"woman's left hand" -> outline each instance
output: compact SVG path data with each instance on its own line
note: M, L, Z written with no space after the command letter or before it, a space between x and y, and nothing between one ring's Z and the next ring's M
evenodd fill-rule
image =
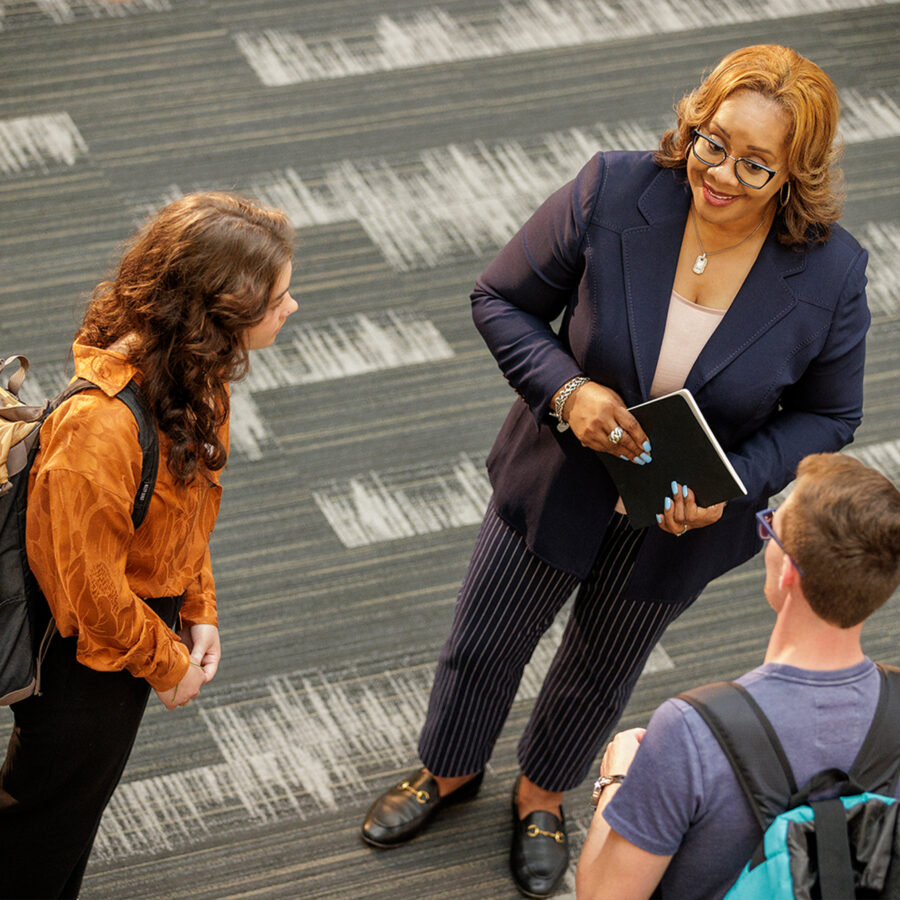
M221 654L219 631L216 626L208 624L198 624L182 629L180 635L190 652L191 662L203 668L207 682L211 681L216 673Z
M661 529L676 536L681 536L688 530L705 527L718 521L724 512L725 502L706 507L697 506L693 492L687 486L672 482L672 496L661 498L662 511L656 517Z

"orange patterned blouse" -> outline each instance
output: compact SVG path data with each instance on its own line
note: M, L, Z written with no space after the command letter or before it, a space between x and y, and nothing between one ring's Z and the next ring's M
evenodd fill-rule
M137 424L130 410L114 396L138 371L119 353L76 344L73 348L76 376L87 378L103 390L78 394L49 416L41 429L41 448L30 475L26 535L28 560L63 636L77 635L77 660L100 672L126 669L158 690L168 690L181 680L189 667L187 647L140 598L185 595L181 614L183 625L217 624L215 590L210 564L209 541L218 512L221 491L217 472L205 471L186 486L177 484L166 464L169 439L160 431L160 461L156 485L145 520L136 532L130 518L142 467ZM227 444L227 421L219 437Z

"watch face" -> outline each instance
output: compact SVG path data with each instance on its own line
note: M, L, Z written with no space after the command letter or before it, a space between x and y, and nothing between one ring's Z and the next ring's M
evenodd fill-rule
M618 775L608 776L600 775L594 784L591 799L592 804L595 808L599 802L600 797L604 788L612 784L621 783L625 776Z
M607 780L602 777L596 780L593 787L591 798L591 802L595 809L598 804L603 789L608 782Z

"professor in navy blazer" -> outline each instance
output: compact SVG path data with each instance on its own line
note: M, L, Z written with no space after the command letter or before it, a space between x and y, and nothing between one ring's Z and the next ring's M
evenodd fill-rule
M665 325L674 271L691 197L682 171L658 167L651 153L598 153L572 182L548 199L478 280L472 299L474 320L507 379L519 394L487 458L497 514L525 538L528 548L547 563L584 578L592 565L617 499L617 490L593 451L582 446L571 432L554 429L550 400L561 384L582 373L616 391L629 407L648 400ZM752 516L791 480L799 460L809 453L835 451L848 444L861 421L865 337L870 318L864 292L867 254L847 231L835 224L828 242L799 249L783 246L770 231L754 265L723 320L701 352L685 382L749 493L728 503L720 521L676 540L661 530L650 528L643 540L626 593L678 604L694 599L710 580L752 557L761 547ZM550 324L561 314L563 319L557 336Z
M618 718L654 645L670 622L692 603L711 580L753 556L761 547L753 515L790 482L800 460L811 453L836 451L850 442L861 420L865 338L870 319L865 296L867 253L840 225L836 162L838 106L834 85L820 68L787 48L764 44L730 53L677 107L678 125L664 136L656 152L598 152L569 183L546 200L479 278L471 296L474 322L517 396L486 462L494 490L458 600L451 630L440 656L418 752L424 765L375 801L363 823L362 838L378 847L396 846L416 835L441 808L475 796L531 653L559 610L577 589L565 633L519 745L520 774L513 789L511 869L515 883L527 897L547 897L561 882L568 860L562 793L580 783ZM745 486L747 496L702 508L686 484L659 498L658 527L632 528L598 450L652 467L652 446L628 408L680 387L689 389Z

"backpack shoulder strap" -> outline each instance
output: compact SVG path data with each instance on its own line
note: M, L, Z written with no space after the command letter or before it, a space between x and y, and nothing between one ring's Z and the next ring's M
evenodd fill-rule
M886 794L893 794L900 771L900 677L900 669L892 666L877 664L880 672L881 686L878 703L872 722L850 771L851 779L864 789Z
M782 746L769 721L758 705L743 687L731 682L717 682L681 693L677 696L696 709L716 738L732 767L762 832L766 830L775 817L787 809L789 798L797 791L795 778Z
M142 464L141 481L137 490L132 515L135 530L141 525L147 513L157 477L159 456L158 435L154 417L146 400L135 381L131 379L125 387L116 395L132 412L137 422L139 430L139 441L142 453Z
M121 401L130 409L138 425L139 439L142 455L141 479L136 492L132 515L133 526L136 530L142 523L148 511L158 472L158 435L154 417L146 400L135 381L131 379L125 387L115 395ZM94 383L82 378L78 378L65 388L50 404L48 413L76 394L89 389L100 389Z

